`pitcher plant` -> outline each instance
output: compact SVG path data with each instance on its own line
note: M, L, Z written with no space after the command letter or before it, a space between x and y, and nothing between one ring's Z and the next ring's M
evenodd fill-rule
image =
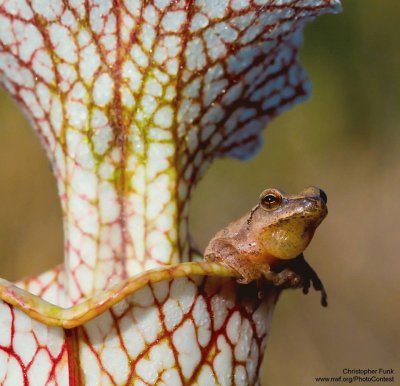
M340 10L338 0L0 0L0 81L25 112L46 151L56 178L63 216L65 248L64 264L37 276L13 284L0 278L0 384L5 385L257 385L273 311L281 289L270 287L260 300L255 285L238 285L236 272L218 264L205 262L192 249L188 232L188 210L192 190L213 160L222 157L249 158L260 147L262 130L272 118L307 97L310 87L298 57L304 25L319 15Z

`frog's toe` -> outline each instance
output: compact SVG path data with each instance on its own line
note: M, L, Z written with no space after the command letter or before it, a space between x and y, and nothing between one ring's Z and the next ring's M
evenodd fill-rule
M306 276L303 276L302 281L302 289L304 294L308 294L310 289L311 283L310 277Z
M328 305L327 298L327 294L324 288L321 291L321 304L323 307L327 307Z
M327 293L320 279L317 276L311 279L313 286L314 289L321 292L321 304L323 307L327 307L328 303L327 302Z

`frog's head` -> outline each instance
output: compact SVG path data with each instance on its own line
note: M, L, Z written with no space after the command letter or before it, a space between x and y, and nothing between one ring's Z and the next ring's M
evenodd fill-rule
M317 227L327 215L327 197L324 191L315 187L308 187L298 194L294 195L288 195L277 189L267 189L261 193L257 207L256 215L254 219L258 224L259 240L262 246L268 254L281 259L289 259L294 258L304 251L310 242Z

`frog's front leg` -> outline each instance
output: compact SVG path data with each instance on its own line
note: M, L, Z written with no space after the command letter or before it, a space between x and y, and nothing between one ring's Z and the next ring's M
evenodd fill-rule
M303 293L307 294L312 283L314 289L321 292L321 302L322 306L327 307L327 294L323 284L314 269L309 265L305 259L303 253L296 257L296 258L286 262L281 266L282 270L277 273L289 272L293 272L300 280L300 284L303 289Z
M220 263L238 272L241 276L237 281L241 284L246 284L259 279L263 276L263 271L269 271L270 267L267 263L261 270L260 267L256 267L247 256L242 254L226 239L215 239L210 246L210 252L206 252L204 257L206 261L211 261Z
M293 288L299 287L303 281L301 276L297 273L291 269L285 269L277 273L276 271L270 270L263 273L264 278L273 285L278 286L283 286Z
M261 299L264 297L265 285L265 281L269 284L277 287L286 288L295 288L300 286L302 281L300 276L293 271L289 269L285 269L280 272L275 272L271 270L269 265L264 268L260 268L260 271L262 274L263 279L257 280L256 284L258 291L258 298Z

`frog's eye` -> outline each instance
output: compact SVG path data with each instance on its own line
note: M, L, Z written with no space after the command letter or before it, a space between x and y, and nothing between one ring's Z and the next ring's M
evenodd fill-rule
M260 200L261 205L264 209L269 210L274 210L278 208L281 205L282 201L282 195L279 193L275 191L270 191L263 195Z

